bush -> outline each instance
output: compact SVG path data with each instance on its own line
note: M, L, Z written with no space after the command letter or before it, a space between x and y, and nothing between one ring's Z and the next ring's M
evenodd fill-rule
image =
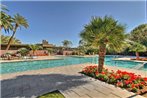
M26 56L29 52L29 50L25 48L22 48L18 50L18 53L22 54L20 55L22 56Z
M147 77L144 77L144 78L139 75L134 75L136 74L124 71L121 71L119 70L115 72L113 70L109 71L107 70L109 69L103 69L101 73L98 73L97 66L91 66L93 65L85 67L82 71L83 74L90 76L102 81L112 84L118 87L125 88L130 91L135 92L137 92L142 89L146 86L147 86Z

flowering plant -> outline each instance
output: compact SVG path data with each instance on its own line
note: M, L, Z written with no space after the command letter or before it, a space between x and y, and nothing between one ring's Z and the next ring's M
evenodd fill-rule
M118 87L125 88L130 91L135 92L140 94L145 87L146 85L147 87L147 77L141 77L141 75L137 75L134 73L129 72L125 71L118 70L116 71L110 70L112 71L108 71L108 69L103 68L102 72L100 73L98 72L97 67L98 66L91 66L93 65L85 67L82 71L83 74L93 77L101 81L103 81L114 85ZM147 91L146 89L145 91Z

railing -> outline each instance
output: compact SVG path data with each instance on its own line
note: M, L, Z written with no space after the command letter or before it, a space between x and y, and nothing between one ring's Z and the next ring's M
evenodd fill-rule
M145 61L143 64L139 64L139 65L134 67L133 69L137 69L137 70L142 68L142 66L143 68L146 63Z

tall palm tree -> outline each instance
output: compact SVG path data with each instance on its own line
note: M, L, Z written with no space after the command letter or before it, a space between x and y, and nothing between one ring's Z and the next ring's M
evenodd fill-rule
M0 30L4 28L5 32L9 32L9 30L12 30L12 24L11 24L13 21L12 17L9 15L5 13L7 12L4 12L9 10L3 5L0 5L1 9L0 14L1 18L0 19Z
M139 43L134 42L134 44L133 42L131 46L130 44L130 51L132 51L136 53L136 60L139 60L139 52L143 52L147 51L145 46Z
M62 43L65 49L66 47L66 49L69 48L72 44L72 42L68 40L64 40L63 42L62 40Z
M12 40L12 39L14 36L18 27L23 27L27 28L29 26L26 19L22 16L18 14L16 14L15 16L14 14L13 22L14 20L14 24L13 33L8 43L6 50L8 50L11 44Z
M103 17L105 18L97 17L93 17L89 24L88 24L84 26L84 30L80 33L81 38L85 41L91 44L91 46L94 46L98 48L99 52L99 57L98 61L99 61L98 67L98 71L101 72L102 72L103 67L104 65L104 61L106 52L106 48L108 47L112 47L110 48L116 51L119 51L123 49L124 44L123 42L125 37L124 36L125 26L118 23L118 21L117 21L111 17L107 16Z

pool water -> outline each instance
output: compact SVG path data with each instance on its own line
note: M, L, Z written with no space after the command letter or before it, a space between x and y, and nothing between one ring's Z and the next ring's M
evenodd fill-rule
M35 70L39 69L48 68L60 66L64 66L76 64L89 63L93 63L97 64L98 62L98 57L96 56L94 57L58 57L61 59L55 60L43 60L33 61L29 61L13 62L1 63L0 68L1 66L1 74L12 73L25 71L30 70ZM114 66L122 67L127 68L132 68L139 65L139 64L143 64L141 63L140 63L129 61L118 61L112 60L116 57L114 56L106 56L105 59L105 65Z

